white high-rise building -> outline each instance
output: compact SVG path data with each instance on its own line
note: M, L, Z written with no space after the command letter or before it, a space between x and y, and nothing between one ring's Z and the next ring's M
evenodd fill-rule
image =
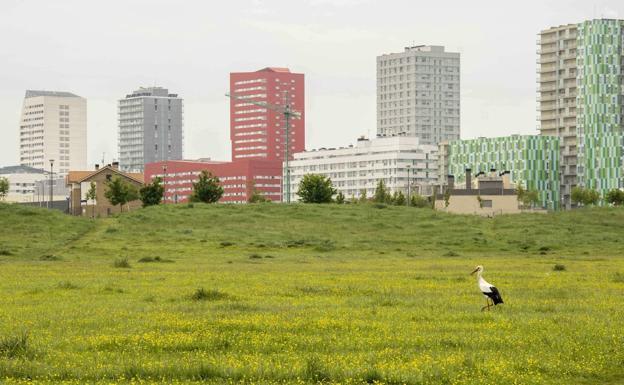
M406 47L404 52L385 54L377 57L377 136L414 136L419 138L422 144L431 144L436 145L443 141L460 139L460 53L446 52L443 46L420 46Z
M386 186L391 192L400 191L407 195L409 184L411 193L426 195L431 194L432 187L437 181L437 146L420 144L419 139L414 137L391 137L370 139L359 138L356 146L313 150L294 154L294 159L290 161L289 167L291 171L291 201L299 200L296 193L303 176L307 174L318 174L331 178L334 187L348 198L359 198L364 190L368 198L372 198L376 187L379 181L383 180Z
M69 170L81 170L87 167L87 106L86 99L68 92L40 91L27 90L25 96L20 121L20 165L49 170L50 166L50 161L54 161L54 172L62 176L67 174Z

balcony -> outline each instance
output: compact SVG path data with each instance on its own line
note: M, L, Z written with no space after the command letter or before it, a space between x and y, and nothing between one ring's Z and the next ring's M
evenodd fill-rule
M543 44L541 45L547 44L554 43L558 41L557 35L553 34L552 35L546 36L541 35L538 39L537 42L537 44Z
M538 76L537 81L539 83L555 82L557 80L557 76L555 75L540 75L542 76Z
M545 56L547 55L541 56L537 59L536 63L539 64L553 63L557 61L557 57L555 55L549 54L551 55Z
M537 97L537 101L540 102L553 101L557 99L557 95L555 94L546 94L548 95L538 95ZM539 90L538 93L539 94Z
M544 45L546 44L542 44L542 46L538 48L536 52L538 55L543 54L548 54L557 52L558 48L556 44L550 45L546 47Z
M558 90L556 85L544 85L546 86L541 86L538 91L539 92L550 92Z

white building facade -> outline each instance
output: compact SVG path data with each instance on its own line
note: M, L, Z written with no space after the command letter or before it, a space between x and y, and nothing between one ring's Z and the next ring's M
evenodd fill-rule
M307 174L318 174L328 177L332 180L333 186L347 198L359 198L364 190L368 198L372 197L379 180L383 180L390 192L401 191L407 195L409 183L411 193L416 193L425 195L431 193L431 187L437 182L437 146L421 144L417 137L398 137L367 139L359 138L357 145L335 149L322 149L303 152L294 154L294 160L290 161L289 167L291 171L291 201L298 201L296 193L303 176Z
M460 138L460 53L446 52L443 46L421 46L405 47L404 52L385 54L377 57L377 137L401 135L419 137L422 144L437 144L446 140L455 140Z
M50 183L53 184L52 192L54 201L61 201L66 199L68 195L68 190L65 186L64 178L59 178L56 173L54 179L50 182L50 173L46 171L26 166L8 166L0 168L0 178L6 178L9 182L9 191L4 200L6 202L20 203L27 202L45 202L49 201L50 195Z
M42 91L27 90L25 96L20 121L20 165L41 169L49 170L51 159L54 163L54 172L62 176L67 174L70 169L85 169L87 165L87 108L86 99L68 92Z

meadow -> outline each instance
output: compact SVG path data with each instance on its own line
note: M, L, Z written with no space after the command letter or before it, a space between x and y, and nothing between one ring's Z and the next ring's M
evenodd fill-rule
M194 384L622 384L624 375L624 210L601 208L547 214L527 214L489 218L450 215L426 209L364 205L172 205L147 208L105 219L74 218L40 209L0 204L0 384ZM478 263L485 267L484 277L498 287L506 303L486 313L479 310L486 303L470 273Z

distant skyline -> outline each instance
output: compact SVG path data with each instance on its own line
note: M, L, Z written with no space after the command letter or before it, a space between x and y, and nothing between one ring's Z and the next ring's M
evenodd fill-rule
M619 0L588 1L578 0L503 2L489 0L470 2L456 0L424 4L409 1L337 0L264 1L246 0L215 4L201 1L185 1L182 5L160 0L113 0L97 3L74 0L4 0L0 21L0 63L0 166L19 164L18 140L19 116L26 89L72 92L86 98L88 106L88 163L100 163L104 151L106 164L117 158L117 100L141 86L162 86L184 99L185 158L211 157L216 160L228 160L230 156L228 87L230 72L254 71L268 66L287 67L306 76L306 148L345 146L354 143L359 135L375 136L376 131L376 57L382 53L401 52L405 46L417 44L446 46L447 51L461 52L461 138L516 134L536 134L536 38L541 29L596 18L624 18L624 4Z

